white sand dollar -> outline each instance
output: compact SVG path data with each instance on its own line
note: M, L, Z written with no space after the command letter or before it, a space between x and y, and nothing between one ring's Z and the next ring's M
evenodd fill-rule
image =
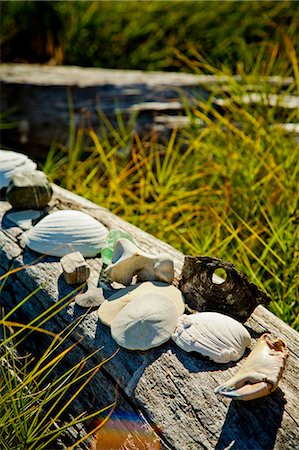
M243 356L245 349L251 345L251 339L249 333L243 325L231 317L215 312L202 312L189 315L183 315L179 318L177 326L172 338L177 345L188 352L194 351L208 357L212 360L219 363L225 363L238 360Z
M130 296L124 295L124 296L115 301L105 300L100 306L98 310L98 316L101 321L101 322L110 327L113 321L124 307L129 303L130 303L132 299L131 300Z
M170 298L175 303L179 316L183 314L185 309L185 305L183 296L180 290L175 287L175 286L160 282L144 282L121 289L103 302L98 311L99 320L109 326L123 308L134 299L138 298L143 295L151 294L149 302L153 295L158 295L162 294L161 301L166 297Z
M64 210L55 212L45 217L32 228L28 233L26 239L28 248L42 254L61 257L69 253L75 252L79 251L84 257L91 257L95 256L99 253L105 242L108 231L105 226L91 216L80 211L72 210Z
M169 340L175 329L178 318L177 309L174 302L168 297L161 299L162 296L153 294L150 299L148 294L133 300L123 308L112 323L111 328L111 332L112 336L119 345L127 349L136 350L144 350L158 346Z

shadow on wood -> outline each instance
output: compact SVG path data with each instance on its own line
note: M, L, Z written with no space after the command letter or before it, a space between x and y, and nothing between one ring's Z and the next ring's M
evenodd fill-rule
M228 449L241 450L253 450L251 449L267 450L275 448L276 435L281 425L284 410L286 402L283 392L279 389L269 397L248 402L236 401L231 401L221 431L218 441L215 448L217 450Z

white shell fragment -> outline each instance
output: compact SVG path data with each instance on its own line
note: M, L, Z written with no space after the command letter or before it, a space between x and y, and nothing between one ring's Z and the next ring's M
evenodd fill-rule
M26 171L28 172L32 172L36 169L37 165L30 159L25 155L21 153L5 150L0 150L0 188L7 187L13 175Z
M189 315L183 315L179 318L177 326L172 338L177 345L187 352L196 351L203 355L208 357L215 362L220 363L227 363L231 361L237 361L243 356L245 349L251 345L251 338L245 327L240 323L228 316L214 312L203 312Z
M168 297L174 302L179 316L184 313L185 305L183 296L180 290L175 287L175 286L160 282L145 282L124 288L115 293L102 303L98 311L98 315L101 322L108 326L111 326L112 322L124 307L133 300L148 295L150 302L154 295L155 296L159 296L162 302L164 298Z
M287 345L282 339L270 334L264 334L258 340L256 344L244 363L235 375L231 379L221 386L217 387L214 392L219 393L230 398L246 401L263 397L276 390L285 368L286 362L288 356Z
M28 248L42 254L61 257L69 253L79 251L85 257L94 257L99 253L105 241L108 231L105 226L91 216L80 211L72 210L64 210L55 212L45 217L29 231L26 238Z
M148 281L162 281L168 283L172 283L174 276L174 268L173 261L169 255L165 254L161 254L157 256L150 255L143 252L133 243L127 239L121 238L118 241L115 247L112 260L112 264L107 270L112 280L127 286L130 284L134 276L137 275L137 282Z
M136 350L144 350L158 346L169 340L176 326L178 315L174 302L168 297L161 295L148 294L135 299L124 307L113 321L111 325L111 332L112 336L119 345L127 349Z
M103 294L103 290L104 289L93 286L89 286L86 292L77 295L75 299L75 303L80 306L83 307L87 308L92 307L96 307L100 306L105 299Z

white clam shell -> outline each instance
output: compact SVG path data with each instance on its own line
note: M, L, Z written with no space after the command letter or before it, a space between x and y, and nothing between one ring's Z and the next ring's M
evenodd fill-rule
M243 356L245 349L251 345L251 338L245 327L240 323L231 317L215 312L203 312L189 315L183 315L179 318L177 326L172 338L174 342L184 350L188 352L195 351L203 355L208 357L215 362L220 363L227 363L231 361L237 361Z
M30 172L35 170L37 166L34 162L25 155L21 153L5 150L0 149L0 189L8 186L9 182L13 175L26 171L26 172Z
M142 294L144 295L134 299L124 307L113 321L111 325L111 333L114 340L122 347L133 350L144 350L158 346L169 340L175 328L178 318L178 313L174 302L170 298L163 295L147 294Z
M91 216L80 211L69 210L55 212L44 218L28 232L26 239L28 248L42 254L61 257L69 253L79 251L85 257L91 257L96 256L104 245L108 231L105 226Z

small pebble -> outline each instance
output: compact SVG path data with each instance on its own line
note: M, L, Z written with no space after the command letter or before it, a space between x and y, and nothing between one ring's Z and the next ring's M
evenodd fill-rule
M73 284L84 283L88 278L90 274L90 269L82 254L79 252L74 252L66 255L62 257L60 261L62 266L65 279L67 283L71 285Z

